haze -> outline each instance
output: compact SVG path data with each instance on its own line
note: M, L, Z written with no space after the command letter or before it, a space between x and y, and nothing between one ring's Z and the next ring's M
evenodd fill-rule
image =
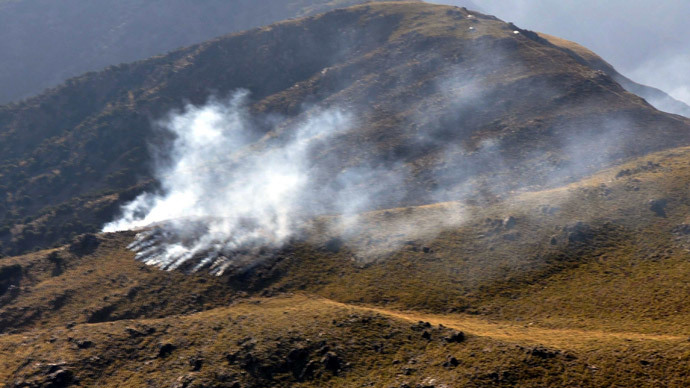
M594 51L614 66L621 73L637 82L659 88L685 103L690 103L690 42L687 30L687 17L690 13L690 2L683 0L654 1L650 0L611 0L607 1L585 0L542 1L530 0L478 0L474 1L446 0L439 3L463 6L496 16L504 20L513 22L520 27L557 36L574 41Z

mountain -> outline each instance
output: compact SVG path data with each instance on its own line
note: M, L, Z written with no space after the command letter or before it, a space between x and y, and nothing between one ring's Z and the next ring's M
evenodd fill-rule
M686 386L690 347L687 329L690 226L687 184L690 179L690 119L660 111L622 86L614 73L582 48L467 9L418 3L382 2L351 7L233 34L153 58L84 75L26 101L0 108L0 176L4 257L0 258L0 379L9 387L75 386L274 387L383 387ZM134 198L155 203L170 185L171 159L181 160L182 174L181 200L168 203L167 215L189 204L200 186L211 211L111 233L99 233L103 224L116 219ZM263 246L238 245L214 253L198 251L178 263L155 260L159 245L182 249L225 227L226 212L240 215L240 228L226 230L230 235L257 234ZM263 216L292 233L275 244L255 223ZM278 204L302 178L306 180L293 206L272 212L256 203ZM216 125L243 138L236 145L215 134ZM249 204L249 212L231 213ZM293 164L306 174L293 174Z
M603 71L627 90L642 97L659 109L664 111L689 117L690 115L690 106L673 98L659 89L639 84L620 74L614 67L591 51L584 47L576 43L560 38L545 34L538 34L543 38L547 40L551 43L564 49L570 52L577 58L593 68Z
M688 361L687 321L688 231L686 183L690 177L690 148L682 147L651 154L557 189L519 193L487 207L452 203L384 210L366 214L360 234L338 249L328 243L330 236L314 233L310 239L292 244L247 272L219 275L165 271L139 263L125 246L135 237L133 232L81 236L65 247L0 260L0 379L16 387L52 384L97 386L214 386L229 387L292 386L507 386L684 386ZM427 229L443 215L465 210L473 215L468 222L433 236L420 237L413 229L402 232L394 226L414 215L417 228ZM369 264L353 258L398 238L401 248Z
M626 91L609 76L529 31L519 29L497 19L457 8L417 3L390 3L350 8L226 36L162 56L83 75L26 102L0 107L0 185L6 193L0 203L0 240L6 255L63 242L76 234L95 231L116 216L120 205L147 189L156 189L149 147L166 141L152 124L186 103L205 104L212 95L224 97L241 88L251 91L250 111L257 117L282 117L283 122L297 121L324 107L340 107L359 117L354 129L333 139L313 158L313 164L322 166L316 179L323 187L336 184L339 170L364 166L371 170L391 171L404 177L404 183L382 192L373 208L422 204L473 196L480 202L520 188L552 186L575 180L615 161L687 143L689 119L660 112L639 97ZM281 125L273 129L259 125L255 147L261 147L280 138ZM369 185L378 178L371 175Z
M47 88L56 86L67 79L89 71L97 71L111 65L139 60L210 39L234 31L240 31L293 17L306 16L362 2L349 0L302 0L290 1L260 0L206 1L201 8L197 2L188 0L158 1L103 1L71 0L58 3L48 0L0 0L0 53L0 82L3 86L0 96L0 105L35 95Z

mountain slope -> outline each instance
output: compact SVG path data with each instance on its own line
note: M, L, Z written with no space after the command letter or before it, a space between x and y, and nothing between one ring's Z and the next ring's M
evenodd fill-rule
M378 387L688 386L690 258L690 120L658 111L622 86L584 50L465 9L416 3L382 3L363 5L230 35L162 56L85 75L21 104L0 108L1 248L13 257L0 257L0 379L9 387L73 386L274 387ZM216 276L193 266L214 257L201 252L172 272L144 264L151 258L131 251L133 239L147 252L150 243L194 241L194 233L211 234L207 218L230 218L222 212L171 220L192 225L178 233L164 222L133 231L92 234L118 213L119 206L144 191L156 192L164 175L154 173L175 135L156 124L171 111L184 112L186 103L228 107L224 100L244 89L251 91L245 110L235 111L252 130L239 148L221 146L222 164L211 157L190 173L198 177L211 170L209 196L225 197L221 176L252 163L270 165L266 150L286 148L324 112L341 112L350 125L332 134L306 131L315 141L303 163L316 193L287 216L297 218L281 245L235 246L224 259L233 264ZM365 171L347 197L368 191L367 204L338 216L338 197L320 189L341 185L346 171ZM283 192L278 184L269 191L240 191L241 195L266 200ZM217 156L206 141L201 153ZM251 232L253 219L247 216L242 225ZM228 206L241 207L245 202L229 201Z
M349 0L304 0L286 1L264 0L205 1L203 5L187 0L161 1L98 1L71 0L58 3L47 0L0 1L0 51L3 55L0 61L0 105L37 94L47 88L56 86L68 78L90 71L95 71L113 65L143 59L185 46L198 43L230 32L244 30L289 18L317 14L331 9L353 5L362 2Z
M330 142L311 161L323 167L318 182L329 186L342 168L365 166L406 176L404 186L387 191L372 208L419 204L470 197L481 202L524 187L547 187L571 181L614 162L664 148L689 143L689 120L660 112L635 95L627 92L608 75L585 64L533 34L491 17L458 8L417 3L381 3L350 8L231 35L154 58L85 75L23 103L0 108L0 186L6 193L0 201L0 237L5 253L17 253L52 245L78 233L97 230L117 213L119 205L146 189L154 188L148 144L168 141L151 123L187 102L202 104L212 95L225 96L239 88L251 91L250 111L257 117L281 117L285 123L306 117L322 107L338 107L359 117L354 129ZM287 125L278 125L265 137L254 145L259 148L280 140Z
M659 109L668 112L685 116L690 118L690 106L673 98L659 89L639 84L618 73L613 66L586 48L576 43L546 34L541 33L538 35L553 44L567 50L592 67L603 71L621 85L627 90L644 98Z
M686 147L655 153L557 189L517 194L491 206L475 207L468 222L429 238L396 230L396 219L414 216L420 229L440 220L433 214L442 208L443 215L468 205L453 203L373 212L363 216L362 236L353 236L337 252L323 243L330 237L317 232L247 272L217 276L162 271L138 264L125 246L132 238L131 232L82 237L64 248L0 260L0 374L12 386L47 384L61 377L85 385L122 386L158 385L281 386L445 386L682 386L687 384L688 344L687 324L690 314L687 298L688 230L686 184L690 179L690 148ZM362 255L396 239L402 241L400 248L366 263ZM665 198L662 215L653 204ZM514 224L500 221L512 216Z

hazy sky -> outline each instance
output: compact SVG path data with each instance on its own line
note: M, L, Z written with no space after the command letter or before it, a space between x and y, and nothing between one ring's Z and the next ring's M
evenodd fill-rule
M459 0L437 0L432 2L459 5L497 16L505 21L511 21L520 27L554 35L579 43L593 50L614 66L624 75L640 83L659 88L690 105L690 5L690 0Z

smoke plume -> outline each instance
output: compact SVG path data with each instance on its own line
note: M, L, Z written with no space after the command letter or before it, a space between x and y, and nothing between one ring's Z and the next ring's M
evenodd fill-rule
M189 105L182 111L171 115L163 124L176 136L168 153L160 148L156 152L167 156L168 163L161 162L156 175L161 184L160 193L145 193L124 206L122 216L104 227L105 232L135 229L154 225L158 227L140 232L136 240L130 247L138 252L138 257L146 263L173 270L193 259L196 264L195 270L212 264L212 272L222 273L232 261L230 255L237 256L237 251L246 251L280 245L291 236L304 208L305 194L310 181L309 154L312 146L348 129L352 120L350 114L337 110L325 110L313 112L301 121L291 124L288 137L271 145L270 139L260 146L254 143L258 129L253 125L246 107L248 91L236 92L228 101L211 100L207 105L199 107Z

